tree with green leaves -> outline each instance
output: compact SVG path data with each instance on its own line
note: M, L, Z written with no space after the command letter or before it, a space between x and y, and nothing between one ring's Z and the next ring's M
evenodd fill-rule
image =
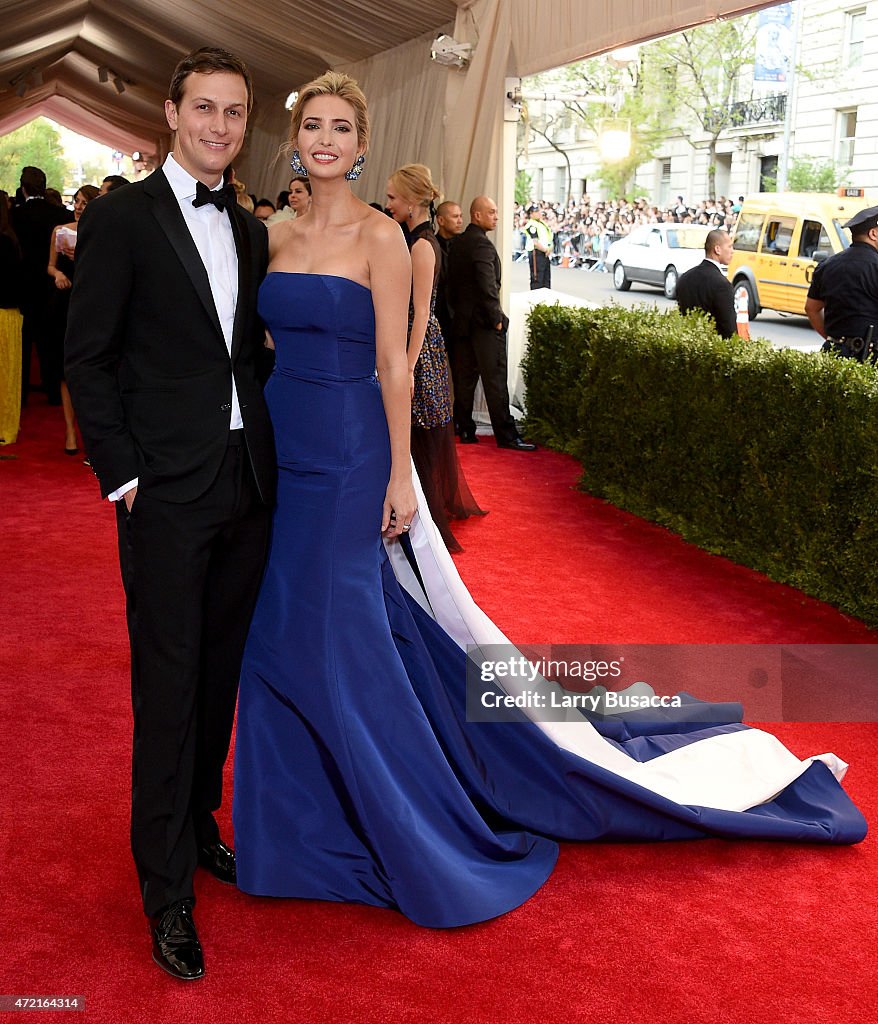
M532 136L540 136L562 155L567 165L567 197L572 192L572 172L565 144L569 136L573 141L581 131L590 134L598 142L602 124L607 119L627 121L630 125L631 145L629 156L621 161L602 161L599 177L613 196L625 197L637 167L652 157L660 141L661 131L655 103L645 90L640 57L627 61L617 61L606 55L581 61L528 79L525 87L526 93L545 92L546 100L526 103L519 140L520 149L525 150Z
M64 158L60 135L56 128L41 116L0 138L0 186L10 194L14 194L19 185L21 169L25 166L39 166L46 174L48 186L63 192L71 176L71 166Z
M792 158L787 173L787 190L795 192L810 192L829 193L846 184L850 168L841 166L830 160L821 160L807 156Z
M519 169L516 174L515 183L515 202L519 205L524 205L528 203L531 197L532 176L523 169Z
M615 160L602 159L599 177L608 194L615 198L633 199L632 186L638 168L653 157L662 140L661 113L655 99L644 92L642 76L638 75L638 85L635 91L625 95L614 118L618 120L627 121L630 126L631 145L628 156Z
M732 20L720 20L684 31L657 41L643 50L648 56L647 76L650 94L665 97L664 107L671 117L676 112L693 116L707 137L708 165L708 192L711 197L716 195L716 164L717 140L724 131L736 125L735 99L737 82L745 67L753 63L755 50L756 17L744 17ZM687 123L677 125L684 138L689 136Z

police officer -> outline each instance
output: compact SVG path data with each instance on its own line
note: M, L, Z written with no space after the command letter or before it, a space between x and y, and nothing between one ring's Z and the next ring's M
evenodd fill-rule
M814 271L805 306L805 311L813 328L826 340L822 350L833 352L839 356L863 360L867 355L873 331L878 331L878 205L859 212L844 225L851 233L853 241L850 247L818 264Z
M528 208L529 219L524 229L530 270L530 289L551 288L551 270L550 255L553 250L553 233L545 222L542 209L537 205L533 205Z

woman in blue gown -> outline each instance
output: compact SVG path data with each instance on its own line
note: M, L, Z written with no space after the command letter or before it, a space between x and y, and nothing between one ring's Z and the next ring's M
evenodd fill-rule
M466 645L505 642L463 589L428 516L415 517L418 501L409 458L409 385L406 340L411 268L398 225L353 197L345 179L357 174L369 138L364 96L348 76L329 72L302 90L292 112L293 167L305 167L313 187L309 214L270 229L271 262L259 304L275 345L276 367L266 389L278 451L279 484L271 550L242 666L235 763L234 819L239 887L252 894L357 902L397 909L424 926L449 927L487 919L519 906L543 884L557 859L557 839L680 839L714 835L852 843L863 837L866 825L837 782L845 766L831 755L801 763L769 735L740 725L740 708L696 708L658 731L653 723L614 720L597 728L577 711L561 722L540 724L515 711L505 723L466 721Z

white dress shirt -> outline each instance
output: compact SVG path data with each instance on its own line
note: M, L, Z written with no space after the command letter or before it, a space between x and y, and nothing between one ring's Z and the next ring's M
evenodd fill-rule
M209 203L196 209L192 204L196 194L196 180L169 154L164 162L163 169L206 270L213 298L226 346L230 357L238 287L238 258L229 214ZM230 430L242 428L243 424L235 382L232 376ZM108 500L117 501L138 484L135 478L110 494Z

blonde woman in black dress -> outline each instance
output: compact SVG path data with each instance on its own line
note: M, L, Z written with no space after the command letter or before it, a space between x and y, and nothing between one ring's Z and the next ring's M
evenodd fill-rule
M436 293L443 253L432 229L433 204L441 196L432 181L429 168L421 164L408 164L391 174L387 187L387 208L393 218L404 227L412 261L412 291L410 301L408 355L412 394L412 457L432 517L450 551L462 550L450 529L449 520L485 514L478 506L467 484L457 458L454 437L448 363L445 344L435 312Z

